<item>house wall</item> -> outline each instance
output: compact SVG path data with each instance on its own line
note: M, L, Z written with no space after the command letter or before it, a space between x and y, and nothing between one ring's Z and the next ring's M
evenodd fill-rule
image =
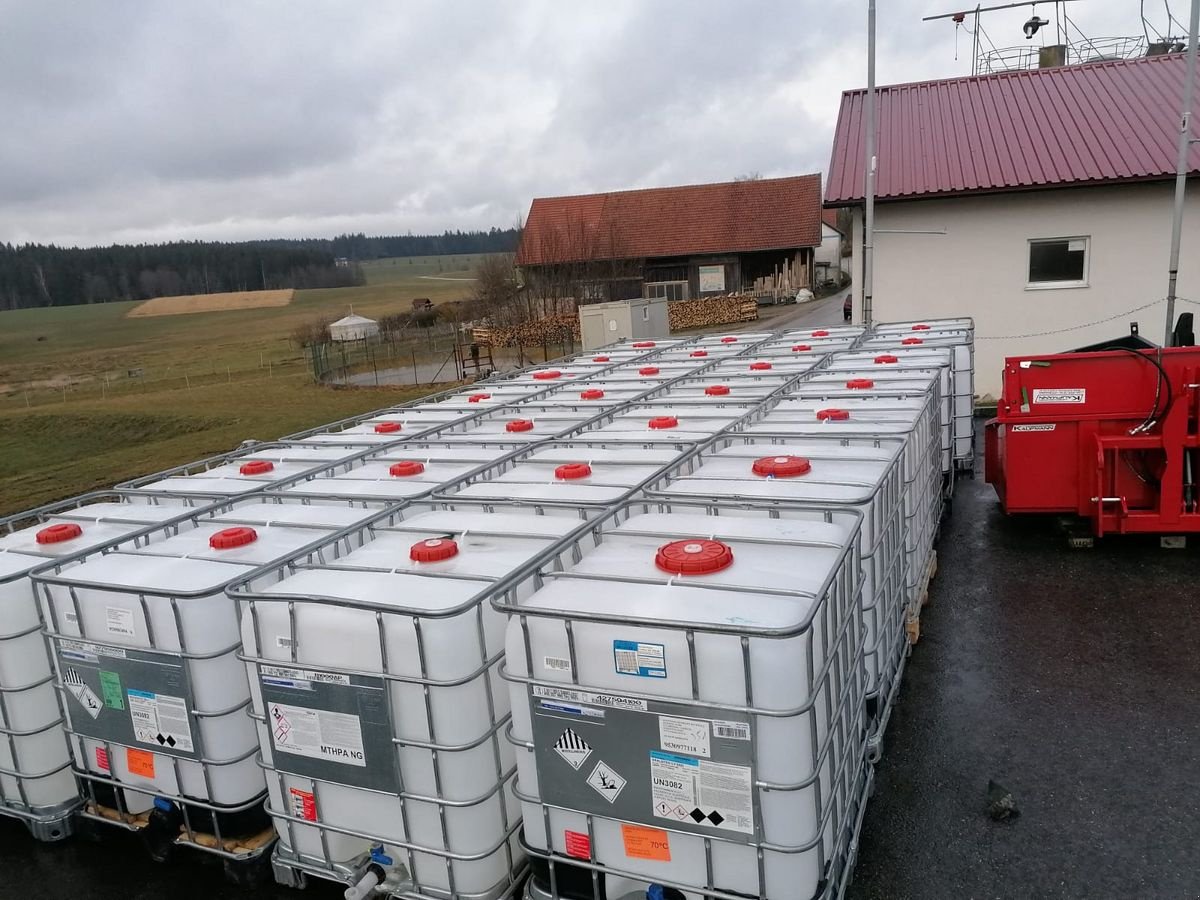
M1127 334L1130 321L1138 321L1142 334L1159 343L1163 340L1173 185L1165 183L1076 188L949 199L877 203L876 230L941 231L946 234L875 234L873 316L877 322L971 315L976 325L976 393L988 399L998 395L1005 356L1057 352ZM1087 287L1027 288L1028 239L1089 236ZM1200 301L1200 185L1193 179L1186 202L1178 295ZM862 209L855 209L853 235L854 321L861 321ZM1200 307L1179 303L1175 312L1200 312ZM1145 310L1126 312L1157 299L1157 304Z
M842 266L842 249L843 237L837 230L823 223L822 228L822 243L814 252L814 263L819 266L823 264L829 266L830 272L837 272Z

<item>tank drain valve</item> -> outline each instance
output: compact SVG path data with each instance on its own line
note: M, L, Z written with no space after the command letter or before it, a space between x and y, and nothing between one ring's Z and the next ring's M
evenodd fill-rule
M393 859L384 852L382 845L371 848L370 859L365 871L359 881L345 890L344 894L345 900L363 900L380 891L388 879L388 869L392 868L394 864Z

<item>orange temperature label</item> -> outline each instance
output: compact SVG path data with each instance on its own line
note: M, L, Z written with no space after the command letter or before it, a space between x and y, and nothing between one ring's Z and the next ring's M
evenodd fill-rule
M669 862L671 859L668 833L663 830L626 824L622 824L622 835L626 857L641 859Z
M152 752L130 748L126 750L127 758L127 765L131 774L152 779L155 775L155 758Z

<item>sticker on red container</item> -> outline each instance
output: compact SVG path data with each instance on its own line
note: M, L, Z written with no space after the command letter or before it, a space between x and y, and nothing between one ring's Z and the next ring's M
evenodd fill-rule
M317 813L315 797L314 793L294 788L290 789L291 810L293 817L307 821L317 822Z
M570 857L583 860L591 860L591 843L589 837L585 834L569 830L565 830L564 835L565 853Z

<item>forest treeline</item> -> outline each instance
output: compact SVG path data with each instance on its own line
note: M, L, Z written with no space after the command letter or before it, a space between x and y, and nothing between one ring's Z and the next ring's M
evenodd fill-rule
M492 229L488 231L448 231L440 235L367 236L363 234L342 235L331 239L285 239L245 242L180 242L83 248L70 248L38 244L16 245L0 243L0 309L62 306L191 294L289 288L299 289L350 286L364 282L360 262L377 258L513 251L518 240L517 229Z

